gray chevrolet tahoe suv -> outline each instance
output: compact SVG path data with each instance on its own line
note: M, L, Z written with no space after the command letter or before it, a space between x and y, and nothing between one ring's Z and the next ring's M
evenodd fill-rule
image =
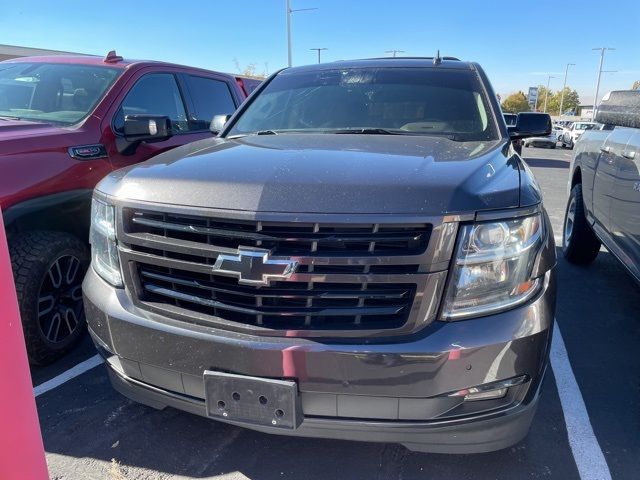
M577 143L571 167L569 181L569 198L564 222L563 251L566 258L573 263L588 264L596 258L603 243L621 262L640 284L640 90L610 92L599 106L596 120L605 125L606 129L595 129L586 131Z
M533 417L547 362L555 308L555 246L537 183L512 146L511 140L551 132L550 117L543 114L520 114L516 125L508 129L487 77L477 64L450 59L394 59L348 61L286 69L267 79L214 138L192 143L106 177L95 190L92 217L92 266L83 284L89 330L107 365L113 387L131 399L160 409L168 406L268 433L400 443L413 450L437 452L482 452L508 447L525 437Z

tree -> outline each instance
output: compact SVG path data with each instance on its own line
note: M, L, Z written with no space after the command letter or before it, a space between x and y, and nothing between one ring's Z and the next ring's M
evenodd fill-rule
M526 95L521 91L511 94L505 98L501 105L503 112L508 113L516 113L530 111L530 109Z
M576 112L580 102L579 95L576 90L573 90L569 87L565 87L564 92L564 97L562 107L563 112L560 112L560 103L562 99L562 89L554 93L549 92L549 98L547 104L547 113L554 115L560 115L564 112L571 111ZM542 106L545 101L541 98ZM540 100L539 102L539 109L540 107Z
M265 70L259 74L257 71L257 67L255 63L249 63L246 67L242 68L237 58L234 58L234 63L237 70L239 74L248 77L252 77L256 78L263 79L267 76L268 64L269 63L265 62Z
M548 112L549 101L554 93L550 89L548 90L544 85L540 85L536 88L538 88L538 93L537 100L536 111L543 112L545 103L545 98L547 98L547 110ZM548 92L548 97L547 95Z
M544 86L540 85L538 88L538 92L537 111L542 112L544 111L546 96L546 113L555 116L560 115L560 103L562 94L562 90L555 91L549 90ZM580 102L578 92L568 87L564 87L564 98L562 108L564 112L571 111L576 111Z

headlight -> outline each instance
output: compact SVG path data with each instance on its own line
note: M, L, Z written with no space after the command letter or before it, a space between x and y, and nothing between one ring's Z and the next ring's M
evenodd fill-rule
M482 315L511 308L526 301L535 295L540 289L543 281L539 278L530 278L534 262L542 244L543 231L542 218L540 214L528 217L468 225L461 228L456 249L456 258L447 289L442 316L444 320L453 320Z
M95 271L105 280L114 286L119 287L123 286L122 277L117 249L117 245L115 231L115 214L114 207L94 198L92 202L90 239L92 254L92 264Z

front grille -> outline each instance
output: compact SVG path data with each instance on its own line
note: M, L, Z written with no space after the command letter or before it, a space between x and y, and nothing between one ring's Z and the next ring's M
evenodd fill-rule
M141 298L144 302L166 304L243 324L276 329L294 330L320 329L324 330L343 329L383 329L400 327L406 320L415 292L415 284L382 284L324 283L285 281L262 287L240 285L236 279L217 275L184 271L163 267L139 264L137 268L142 294Z
M284 332L293 330L323 332L399 329L405 325L412 314L418 312L417 295L425 286L427 275L421 272L421 262L429 243L432 227L427 223L312 223L234 220L154 211L126 207L121 210L119 235L123 265L127 265L125 280L139 306L171 315L175 318L215 324L221 319L228 325L238 325L258 331ZM217 272L213 267L219 255L237 254L239 247L264 249L272 257L295 258L299 265L291 277L263 285L249 285L224 272Z
M236 249L240 246L252 246L271 250L274 256L347 256L408 255L421 253L426 249L431 228L429 224L346 224L258 222L254 221L226 220L178 214L153 212L143 210L125 209L124 216L128 221L128 232L134 234L150 234L171 239L183 240Z

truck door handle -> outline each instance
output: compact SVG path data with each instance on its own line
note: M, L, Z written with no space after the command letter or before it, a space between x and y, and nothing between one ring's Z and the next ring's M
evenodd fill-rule
M623 151L622 156L628 159L632 160L634 159L636 155L636 151Z
M608 146L601 146L600 149L601 152L604 153L609 153L610 151L610 147Z

